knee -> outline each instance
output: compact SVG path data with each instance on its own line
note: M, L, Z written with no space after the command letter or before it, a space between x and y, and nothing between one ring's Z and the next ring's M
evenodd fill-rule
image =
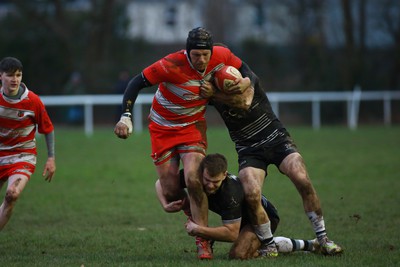
M189 191L190 190L200 190L202 189L202 185L199 177L197 172L188 172L188 174L184 176L188 177L186 179L186 185Z
M12 187L8 189L7 190L5 196L5 202L10 203L16 202L19 196L19 192L16 188Z
M248 258L245 252L237 250L233 248L233 249L230 250L229 255L229 259L234 260L244 260Z
M165 200L166 198L169 202L176 201L178 199L178 195L173 192L169 191L165 191L164 194Z
M297 180L303 180L308 178L308 175L304 161L302 157L299 153L292 153L284 159L279 168L280 171L288 176Z

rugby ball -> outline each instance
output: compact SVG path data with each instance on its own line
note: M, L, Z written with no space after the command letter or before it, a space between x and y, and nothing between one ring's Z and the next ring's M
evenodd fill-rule
M227 92L237 78L242 78L242 76L238 69L232 66L225 65L220 69L214 73L214 83L218 89L224 92Z

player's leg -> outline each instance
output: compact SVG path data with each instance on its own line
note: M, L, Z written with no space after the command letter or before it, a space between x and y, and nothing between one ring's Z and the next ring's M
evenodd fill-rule
M229 259L241 259L241 260L253 258L259 256L258 250L260 247L261 243L250 224L246 224L241 230L237 239L233 244L230 250L229 255Z
M275 244L273 240L273 235L271 229L271 223L266 212L263 207L261 202L262 188L264 180L265 175L265 171L261 169L250 167L244 167L239 172L239 177L242 183L245 194L246 201L248 205L251 223L252 223L255 232L261 242L261 247L260 251L266 256L270 257L274 257L278 256L278 253Z
M202 153L193 152L182 154L182 160L184 168L184 173L186 185L188 190L192 217L195 222L200 225L207 226L208 224L208 203L207 198L203 190L199 170L200 163L204 157Z
M182 161L184 166L185 180L187 186L189 197L190 209L192 218L198 225L208 226L208 202L206 194L204 193L200 177L199 168L201 160L204 158L204 154L196 152L189 152L181 154ZM212 259L213 256L209 241L200 237L196 237L196 243L198 255L198 259Z
M170 159L160 164L156 164L156 169L159 179L160 184L164 195L165 199L169 202L175 201L183 198L182 193L182 189L180 185L179 176L179 159L175 158L170 158Z
M288 253L296 251L304 251L315 252L317 251L319 246L318 242L314 239L315 240L309 240L293 239L285 237L279 236L278 237L274 237L275 242L278 249L279 253Z
M328 255L334 255L342 253L342 248L327 238L325 224L319 199L310 179L302 156L297 152L287 155L279 166L280 171L289 177L295 186L302 198L303 202L303 206L306 213L311 222L323 252Z
M251 225L246 225L241 230L237 239L232 246L229 253L229 258L232 259L242 259L240 260L248 259L260 256L259 249L261 244L258 238L254 232ZM318 251L319 243L315 240L306 240L292 239L285 237L278 236L280 237L274 237L275 242L278 249L279 253L288 253L296 251L307 251L314 252Z
M3 202L0 207L0 231L2 230L9 220L12 214L12 212L16 202L27 183L29 179L26 175L20 174L14 174L16 175L11 175L8 180L8 184Z

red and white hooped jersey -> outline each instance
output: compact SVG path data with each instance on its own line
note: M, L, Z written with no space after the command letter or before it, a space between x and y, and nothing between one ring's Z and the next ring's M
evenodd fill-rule
M47 134L55 130L44 105L38 96L34 93L30 91L22 84L20 85L25 87L25 91L19 99L13 99L9 98L3 94L3 88L0 89L0 158L18 154L37 154L36 147L36 142L35 138L36 130L42 134Z
M149 66L143 70L143 74L151 84L159 84L157 91L155 94L149 116L149 119L158 125L164 127L183 127L194 123L200 120L204 120L204 116L208 99L205 99L200 96L200 86L202 81L208 81L212 78L212 74L224 65L231 65L239 69L243 62L227 48L219 46L215 46L209 63L206 70L202 73L198 72L191 64L185 50L183 50L170 54Z

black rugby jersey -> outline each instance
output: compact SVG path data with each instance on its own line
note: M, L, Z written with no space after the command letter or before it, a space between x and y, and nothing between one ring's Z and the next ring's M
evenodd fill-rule
M242 218L244 215L243 211L246 209L246 205L242 185L238 178L234 175L228 174L221 184L221 186L214 194L208 195L209 209L214 212L221 216L221 220L225 223L236 221Z
M241 219L241 226L249 223L248 207L244 195L244 191L241 183L237 176L228 173L227 177L223 180L219 189L213 194L207 196L208 200L209 210L210 210L221 216L221 219L224 224L235 222ZM279 217L277 211L273 205L267 200L265 196L262 196L262 205L271 221L271 229L275 230L279 221ZM180 172L180 178L182 187L186 188L183 171L182 169Z
M227 127L232 141L236 144L236 148L239 152L242 147L254 147L265 146L270 147L282 142L282 137L289 135L283 125L276 116L273 111L269 100L261 86L257 76L255 76L254 95L250 108L246 111L242 109L234 108L216 101L211 101L210 104L214 106L219 112Z

